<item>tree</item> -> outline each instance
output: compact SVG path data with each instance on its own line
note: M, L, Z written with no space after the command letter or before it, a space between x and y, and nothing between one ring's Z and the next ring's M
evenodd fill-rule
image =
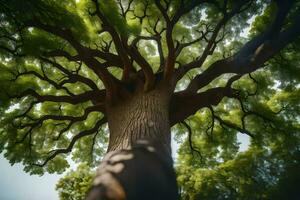
M76 170L72 170L65 175L64 177L60 179L56 186L56 189L59 193L60 199L69 200L80 200L84 199L87 194L89 188L92 183L92 181L94 174L86 163L81 163Z
M299 54L299 41L300 27L296 25L300 18L299 1L259 1L249 0L227 1L202 1L114 0L108 1L86 0L74 1L36 0L26 1L14 0L8 1L0 0L0 22L1 117L0 151L5 150L5 156L11 163L22 162L27 172L41 174L46 171L62 173L69 165L66 159L72 150L73 160L89 162L91 166L95 166L107 147L107 152L126 149L139 140L145 138L155 141L164 152L168 152L164 157L171 157L171 127L185 126L189 132L188 145L193 151L199 152L193 144L191 135L193 127L188 122L194 114L197 119L203 110L209 111L213 120L200 120L203 124L211 122L206 132L222 134L219 139L228 144L223 156L232 157L231 152L236 152L235 135L240 132L255 138L263 138L265 134L258 134L260 129L273 132L276 123L283 125L280 130L284 129L296 132L299 128L297 117L298 110L289 111L288 103L299 99L298 77L295 72L299 72L299 60L292 62ZM277 82L288 89L273 100L288 99L286 106L284 102L266 107L272 88L267 87ZM255 22L249 37L244 36L243 32L255 18ZM272 124L268 127L254 126L262 121ZM263 89L256 91L255 84ZM284 79L283 75L289 76L288 80Z

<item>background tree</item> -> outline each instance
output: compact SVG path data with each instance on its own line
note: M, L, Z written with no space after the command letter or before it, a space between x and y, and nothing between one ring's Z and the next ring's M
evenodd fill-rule
M290 47L283 50L273 59L268 62L263 70L259 70L244 77L235 83L235 87L243 91L243 97L237 100L225 99L216 106L199 110L197 114L189 118L188 124L183 124L175 129L178 142L182 143L177 164L178 179L181 189L183 199L298 199L300 195L296 185L300 184L300 174L295 171L299 166L300 159L299 155L299 93L299 41L295 41ZM266 7L262 15L256 17L249 32L249 38L253 36L269 23L269 19L275 9L272 5ZM248 149L241 152L237 138L238 134L246 134L249 141ZM190 148L191 140L199 152L192 153ZM185 132L189 132L189 137L184 138Z
M299 107L296 102L299 98L298 74L299 70L299 40L300 28L296 22L300 20L299 1L258 1L250 0L228 1L163 1L149 0L141 1L129 0L103 1L91 0L69 1L41 0L21 1L17 0L7 1L0 0L0 40L1 122L0 149L11 163L22 162L27 172L41 174L46 171L62 173L69 165L66 159L72 150L72 158L79 162L86 161L94 167L106 149L110 151L127 148L136 141L146 137L156 141L170 155L170 127L174 126L179 133L183 125L190 134L186 142L193 151L198 151L195 144L201 148L204 165L185 156L184 146L180 166L204 167L217 165L220 160L227 161L235 157L237 152L236 134L240 132L249 135L253 146L245 156L258 155L281 148L286 140L297 141ZM283 145L287 152L299 151L298 145ZM255 22L249 37L245 36L244 32L254 18ZM194 145L191 137L192 129L196 130ZM187 171L179 169L179 173ZM273 149L273 145L280 146ZM221 144L222 151L218 148Z
M85 199L86 196L89 188L92 183L93 178L95 175L90 168L90 166L85 163L81 163L77 168L76 170L72 170L67 173L64 177L60 179L56 186L56 189L59 193L60 199L69 200L80 200Z

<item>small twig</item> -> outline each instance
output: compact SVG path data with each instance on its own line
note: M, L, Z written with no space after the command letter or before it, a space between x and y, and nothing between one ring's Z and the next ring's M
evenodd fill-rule
M203 162L203 157L201 153L198 149L193 146L192 139L192 130L190 126L184 121L182 121L181 124L183 124L188 131L188 138L189 146L191 150L192 155L194 151L195 152L200 156L201 162Z

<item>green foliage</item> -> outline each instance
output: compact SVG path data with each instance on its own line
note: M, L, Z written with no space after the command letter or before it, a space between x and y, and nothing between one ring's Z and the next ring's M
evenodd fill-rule
M260 33L266 30L267 27L268 29L268 26L273 20L274 19L277 8L275 3L273 2L265 8L263 14L257 17L253 23L253 25L250 31L250 35L252 35L252 36L258 33Z
M245 152L241 152L232 160L223 163L211 169L207 168L201 168L195 169L192 167L180 167L178 171L179 174L178 179L179 183L183 188L183 199L263 199L282 199L275 195L277 193L286 196L282 198L291 197L296 197L297 191L296 187L291 187L289 190L295 194L291 194L285 193L280 180L278 183L278 177L282 177L288 185L299 183L299 173L295 173L295 171L289 171L292 169L280 165L280 161L276 159L277 156L265 150L254 148L250 148ZM293 167L299 166L299 159ZM192 174L189 176L180 175L183 174ZM283 174L284 173L288 173L289 175ZM293 181L287 180L292 179Z
M217 120L212 121L212 112L208 109L199 110L197 114L188 120L193 130L193 147L201 152L201 157L195 152L191 154L188 141L183 134L187 131L182 128L177 129L177 140L183 142L180 148L177 164L178 182L182 189L183 199L283 199L289 196L294 199L299 193L293 185L299 184L299 174L294 171L300 161L299 154L300 140L299 136L300 130L299 117L299 88L293 86L294 82L292 78L285 80L279 79L282 75L279 70L275 73L272 64L277 62L272 61L270 67L252 74L251 78L247 75L235 83L234 87L241 91L243 109L253 112L244 118L245 128L253 134L253 138L248 137L250 142L247 150L240 152L237 138L240 132ZM218 106L214 107L214 115L219 116L224 121L237 127L242 127L243 111L240 102L225 98ZM285 192L285 184L290 185L289 193ZM289 61L293 62L296 58Z
M141 32L141 28L138 23L137 20L126 20L121 16L119 12L119 8L116 1L110 0L108 1L100 1L100 3L99 3L101 11L105 14L105 16L109 21L109 23L113 25L118 31L120 33L126 36L129 36L130 34L137 35Z
M95 133L79 139L73 147L72 152L56 156L43 168L35 165L44 162L47 157L53 153L52 149L65 149L76 135L92 128L105 115L99 111L88 113L84 119L70 123L71 120L39 119L48 115L80 117L85 116L85 110L96 104L91 101L75 104L64 102L48 102L37 103L36 98L29 96L15 99L24 92L30 90L42 95L67 96L71 93L75 95L93 91L88 85L73 79L69 82L62 84L68 75L75 77L79 75L89 79L100 89L104 88L102 81L84 62L70 61L64 57L56 57L52 60L63 66L67 73L42 60L52 51L63 50L72 57L78 53L70 43L74 40L87 48L104 50L117 55L117 47L113 44L109 46L112 36L104 30L105 24L95 15L96 7L91 0L70 0L66 1L50 0L14 0L6 1L0 0L0 46L10 49L13 53L0 48L0 150L11 164L23 163L25 172L42 175L46 172L53 173L62 173L69 167L68 158L81 164L76 171L70 172L56 185L62 199L83 199L91 182L93 174L89 169L95 167L105 152L108 139L108 127L102 126ZM297 195L296 188L292 186L299 184L299 170L300 126L299 121L300 107L299 103L300 95L299 83L300 65L300 40L298 39L281 51L267 63L265 68L244 76L233 84L233 88L239 91L240 99L224 98L218 105L200 110L186 121L192 129L192 146L197 152L191 150L186 128L178 123L173 129L176 139L180 144L176 166L183 199L284 199L288 194ZM176 86L176 90L182 90L190 83L190 79L207 69L211 64L220 59L232 56L250 39L267 29L274 17L277 9L275 2L266 7L266 1L254 1L248 9L230 19L216 39L221 39L212 55L209 55L201 68L189 71ZM118 0L98 0L98 7L115 31L130 44L137 36L150 37L161 31L161 47L165 58L168 54L165 28L166 24L162 15L155 5L153 0L145 1L134 0L130 11L124 17ZM184 15L174 27L173 36L175 47L178 42L187 43L200 37L205 32L209 32L206 38L183 49L177 59L176 68L195 60L202 54L215 27L223 16L216 4L221 6L227 1L229 12L237 5L235 0L224 1L218 0L214 4L204 3ZM137 42L136 47L155 72L160 69L160 60L156 40L147 39ZM68 41L53 32L51 33L36 27L30 27L18 30L24 25L34 19L57 29L70 37ZM203 88L199 92L212 88L224 86L232 74L226 74L219 77ZM188 8L195 0L171 1L167 12L172 18L183 1ZM249 148L243 151L239 150L241 133L249 135ZM122 80L122 68L118 66L110 66L108 70L115 78ZM130 1L124 0L123 5L128 6ZM285 22L285 26L289 25L291 16ZM164 8L168 1L160 1ZM132 66L141 69L135 61ZM38 123L32 128L27 125ZM97 58L99 62L103 62L102 58ZM140 20L145 15L148 19ZM47 79L58 84L50 83Z
M59 196L61 200L80 200L84 199L92 182L92 179L94 175L94 172L91 172L90 166L89 166L85 163L81 163L75 171L73 170L72 170L65 175L62 179L60 179L56 186L56 190L59 192Z
M297 116L299 116L299 108L298 101L293 101L294 98L299 99L299 91L291 92L274 90L269 90L265 88L261 91L266 95L264 98L257 94L257 97L248 98L244 106L259 114L261 116L254 115L245 118L246 128L255 136L250 139L250 144L247 150L243 152L238 151L237 137L240 133L236 130L230 128L215 119L214 131L209 130L212 124L211 115L207 110L199 111L194 117L189 120L190 124L193 128L193 146L201 152L201 157L196 153L191 154L188 143L180 131L177 134L178 140L185 141L180 148L177 164L178 180L179 184L182 188L183 199L274 199L275 194L287 195L283 188L283 182L288 185L299 184L299 174L292 170L300 163L299 154L300 139L299 137L300 125ZM214 114L222 117L222 119L241 127L241 108L238 103L228 99L217 106ZM290 187L291 195L299 195L296 188ZM287 104L288 107L286 111L282 104ZM242 80L238 84L245 84L246 82ZM275 199L281 199L277 196Z
M29 54L30 55L41 56L42 53L45 52L57 49L62 48L64 44L63 45L62 41L50 34L43 31L41 31L37 29L31 29L25 32L24 35L24 44L23 53Z
M239 144L237 139L241 133L237 130L229 127L217 120L212 120L212 112L208 109L199 110L197 114L189 119L189 123L193 131L193 148L201 152L201 156L196 152L191 153L190 146L185 135L186 130L182 127L177 127L176 137L179 142L183 142L179 150L179 155L176 165L178 176L178 182L181 188L183 199L255 199L297 199L299 192L295 186L299 184L300 174L295 171L300 162L299 152L300 142L299 135L300 131L299 116L300 112L299 105L299 79L298 72L300 64L298 54L299 50L298 45L298 40L282 51L279 55L268 62L268 67L247 76L234 83L234 87L239 90L242 97L241 102L224 98L218 106L214 107L214 115L220 116L224 121L238 127L243 127L242 118L247 129L253 134L254 138L248 137L250 143L247 149L239 152ZM250 31L250 38L266 29L274 14L276 8L273 4L266 8L263 14L255 19ZM212 85L222 85L222 79L213 81ZM253 113L243 118L243 114L245 110Z

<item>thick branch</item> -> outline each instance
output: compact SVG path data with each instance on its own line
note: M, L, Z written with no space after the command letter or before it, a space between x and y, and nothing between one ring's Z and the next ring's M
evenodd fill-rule
M96 49L89 49L85 47L84 47L90 56L97 57L98 57L108 62L110 66L113 66L122 67L122 61L118 55L108 52L104 52Z
M114 84L114 78L107 70L104 65L97 60L93 57L96 53L96 55L100 55L101 52L96 50L91 50L88 48L81 45L74 37L71 30L54 26L48 25L41 23L39 20L35 19L33 20L28 21L24 24L27 26L35 27L43 30L49 33L51 33L62 38L70 43L78 53L78 56L74 57L73 56L69 56L68 53L64 52L60 50L55 52L57 53L58 52L69 59L73 60L77 58L82 61L85 62L88 67L96 73L103 82L107 90L107 95L111 96L113 92Z
M145 59L139 52L137 48L138 47L132 46L129 50L131 56L142 69L143 72L145 76L145 83L144 87L146 91L152 89L154 85L155 77L152 68L148 62Z
M200 109L212 105L217 105L223 98L224 97L236 97L238 92L234 90L229 87L217 87L219 88L215 88L207 90L207 91L196 94L186 93L175 93L172 98L171 102L170 111L171 111L170 116L170 121L171 125L175 125L175 124L180 122L187 118L189 116L195 113Z
M187 89L187 92L195 92L199 89L203 87L221 75L227 73L234 73L242 75L252 72L264 66L263 64L271 58L283 48L288 44L297 38L300 34L300 28L297 23L300 19L300 10L298 10L293 24L286 29L274 35L272 30L276 31L278 27L271 26L272 29L269 29L265 32L256 37L244 45L242 49L232 57L221 60L214 63L205 71L202 74L198 75L192 80ZM274 21L274 24L278 24L280 22ZM278 15L281 13L280 11Z
M108 98L110 98L115 94L116 78L110 74L108 70L106 68L105 63L100 63L96 58L92 57L88 57L84 59L83 58L84 63L96 73L100 78L103 82L104 85L107 90L107 94Z
M51 95L41 95L39 94L35 91L31 89L27 89L29 90L26 90L20 94L15 96L12 96L12 98L21 98L27 96L32 96L37 99L37 101L41 103L44 102L48 101L55 102L63 102L72 104L76 104L83 103L87 101L97 102L100 99L104 99L105 91L106 90L96 91L88 91L84 93L77 95L71 96L63 95L59 96Z
M121 57L124 66L123 75L123 79L125 80L129 78L129 73L133 70L132 67L131 63L127 55L124 45L127 41L124 41L124 38L120 37L116 30L115 29L111 24L109 21L101 11L97 0L91 0L94 2L96 9L95 13L94 14L98 16L98 18L102 21L103 25L103 29L108 32L111 36L114 43L119 56Z

